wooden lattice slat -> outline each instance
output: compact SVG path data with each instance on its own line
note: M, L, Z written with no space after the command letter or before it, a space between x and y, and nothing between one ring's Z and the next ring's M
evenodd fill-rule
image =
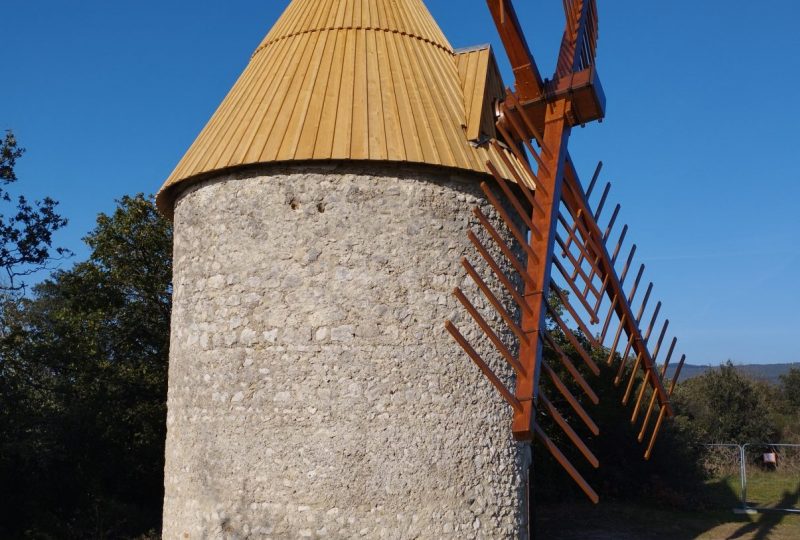
M633 244L619 274L615 268L630 228L624 225L611 252L607 249L622 208L617 203L604 227L600 225L612 187L606 183L596 205L589 204L603 165L599 163L585 191L566 148L573 126L604 117L604 99L594 66L598 29L596 0L564 0L566 24L556 72L551 82L543 81L528 48L511 0L487 0L514 70L516 86L498 106L497 132L500 139L489 141L498 162L489 161L485 166L495 179L494 185L484 183L480 186L502 225L498 228L478 206L473 209L478 225L511 266L506 270L474 231L467 233L470 241L503 290L499 297L466 257L461 261L466 272L510 332L515 343L505 343L495 331L460 288L453 292L495 351L515 370L516 388L508 388L450 321L445 322L446 328L512 408L512 432L519 441L539 440L594 503L600 498L537 421L537 414L545 414L593 468L601 465L569 420L543 392L539 381L542 373L572 412L594 436L601 431L587 410L553 368L543 358L544 345L549 347L583 397L595 405L601 400L582 370L599 377L601 370L595 359L596 353L608 354L607 367L616 365L615 385L620 385L627 378L621 405L632 405L630 423L642 422L637 438L641 444L651 433L644 454L648 459L664 420L674 414L669 400L686 357L682 356L668 391L663 382L677 342L673 337L661 370L656 364L670 324L665 319L651 348L651 339L661 311L660 301L645 319L654 284L649 283L637 310L633 307L645 269L642 264L629 291L624 288L637 248ZM500 298L510 298L519 308L519 320L509 312ZM579 368L565 350L561 337L582 361ZM526 259L521 261L504 238L512 238ZM618 321L610 347L605 347L605 341L614 320ZM505 149L511 150L523 167L512 167ZM609 308L601 324L600 311L607 302ZM657 408L659 414L651 431L649 426ZM625 334L623 354L617 353Z

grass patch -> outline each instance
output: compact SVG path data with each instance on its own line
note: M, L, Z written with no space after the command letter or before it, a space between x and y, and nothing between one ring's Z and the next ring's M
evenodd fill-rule
M747 475L747 501L749 506L762 507L795 507L800 508L800 474L786 475L776 472L765 472L757 471ZM728 480L738 487L739 483L738 477Z
M741 506L739 478L735 475L707 482L701 498L706 503L696 508L675 509L643 500L639 502L602 502L596 506L584 502L541 505L537 508L535 538L559 540L734 540L800 540L800 514L765 513L756 515L735 515L732 508ZM786 474L755 471L748 476L748 502L751 506L800 508L800 477L796 474Z

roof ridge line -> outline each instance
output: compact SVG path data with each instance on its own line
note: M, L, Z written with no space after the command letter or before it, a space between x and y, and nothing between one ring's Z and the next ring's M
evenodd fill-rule
M491 43L484 43L470 46L455 48L453 50L454 54L462 54L470 52L482 51L488 49L492 49Z
M290 38L316 32L327 32L345 30L363 30L378 31L408 36L437 47L451 55L455 54L454 50L443 45L435 41L413 33L396 29L386 28L371 26L331 26L298 31L283 35L272 40L260 44L252 54L251 59L265 48L271 45Z

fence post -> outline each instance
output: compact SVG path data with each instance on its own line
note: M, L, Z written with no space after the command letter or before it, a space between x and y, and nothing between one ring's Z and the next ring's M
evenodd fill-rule
M748 442L742 445L739 445L740 451L740 470L741 486L742 508L744 510L748 509L747 502L747 486L746 463L746 447L748 446Z

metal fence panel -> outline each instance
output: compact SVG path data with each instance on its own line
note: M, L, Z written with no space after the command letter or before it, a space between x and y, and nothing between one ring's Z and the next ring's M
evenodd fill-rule
M707 473L716 478L720 478L738 473L740 488L740 506L733 510L738 513L776 512L791 513L800 513L800 444L770 443L747 443L745 444L710 444L704 445L708 451L704 457L703 465ZM790 481L779 494L762 496L760 500L748 500L748 485L756 481L770 481L769 474L776 474L775 480L788 477Z

